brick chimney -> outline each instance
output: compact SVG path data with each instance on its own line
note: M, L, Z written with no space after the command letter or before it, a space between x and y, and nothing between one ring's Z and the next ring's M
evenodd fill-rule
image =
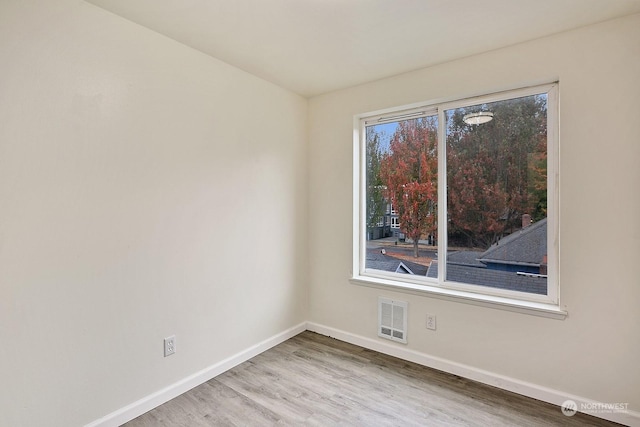
M522 229L523 229L531 225L532 221L531 215L529 214L523 214L522 217Z
M547 275L548 273L547 259L547 255L544 255L543 258L542 262L540 265L540 269L539 274L543 275Z

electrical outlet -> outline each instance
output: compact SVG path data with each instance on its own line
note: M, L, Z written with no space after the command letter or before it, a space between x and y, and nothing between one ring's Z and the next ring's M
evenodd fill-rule
M176 341L175 335L170 336L164 339L164 357L170 356L176 352Z
M436 330L436 316L432 314L427 314L426 321L426 328L432 330Z

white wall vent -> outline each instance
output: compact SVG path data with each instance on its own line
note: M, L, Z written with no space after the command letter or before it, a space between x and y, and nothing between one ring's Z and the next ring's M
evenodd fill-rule
M381 297L379 297L378 330L378 336L395 341L407 344L406 332L407 330L407 312L408 302L397 301Z

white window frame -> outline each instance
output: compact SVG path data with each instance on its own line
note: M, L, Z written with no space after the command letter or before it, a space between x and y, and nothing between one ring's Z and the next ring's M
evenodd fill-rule
M354 117L353 194L353 267L351 281L356 284L386 288L462 302L559 319L566 318L567 312L560 306L559 283L559 172L559 88L557 83L529 87L463 99L442 101L387 109ZM446 129L445 110L533 95L547 93L547 234L548 269L547 296L469 284L446 281L446 265L447 233L445 221L438 221L438 279L404 274L402 278L395 274L365 268L366 242L365 199L366 195L365 176L365 126L373 124L434 115L438 115L438 218L447 218L446 185Z

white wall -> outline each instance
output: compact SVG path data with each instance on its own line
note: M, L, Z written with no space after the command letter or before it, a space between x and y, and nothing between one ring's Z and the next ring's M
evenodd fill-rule
M362 337L376 340L377 296L382 295L409 301L408 349L600 402L629 402L629 410L640 411L640 330L640 276L636 267L640 254L640 128L637 116L640 97L640 14L464 59L313 98L310 102L310 261L310 321ZM556 80L560 80L560 180L561 240L560 259L561 301L570 314L565 320L556 320L350 284L352 224L352 115L411 103L446 98L457 98ZM434 332L425 329L425 313L437 314L438 330Z
M306 100L79 0L3 0L0 4L0 344L0 426L78 426L88 423L306 320L307 306L307 243ZM177 354L165 359L162 354L162 339L171 334L177 335Z

